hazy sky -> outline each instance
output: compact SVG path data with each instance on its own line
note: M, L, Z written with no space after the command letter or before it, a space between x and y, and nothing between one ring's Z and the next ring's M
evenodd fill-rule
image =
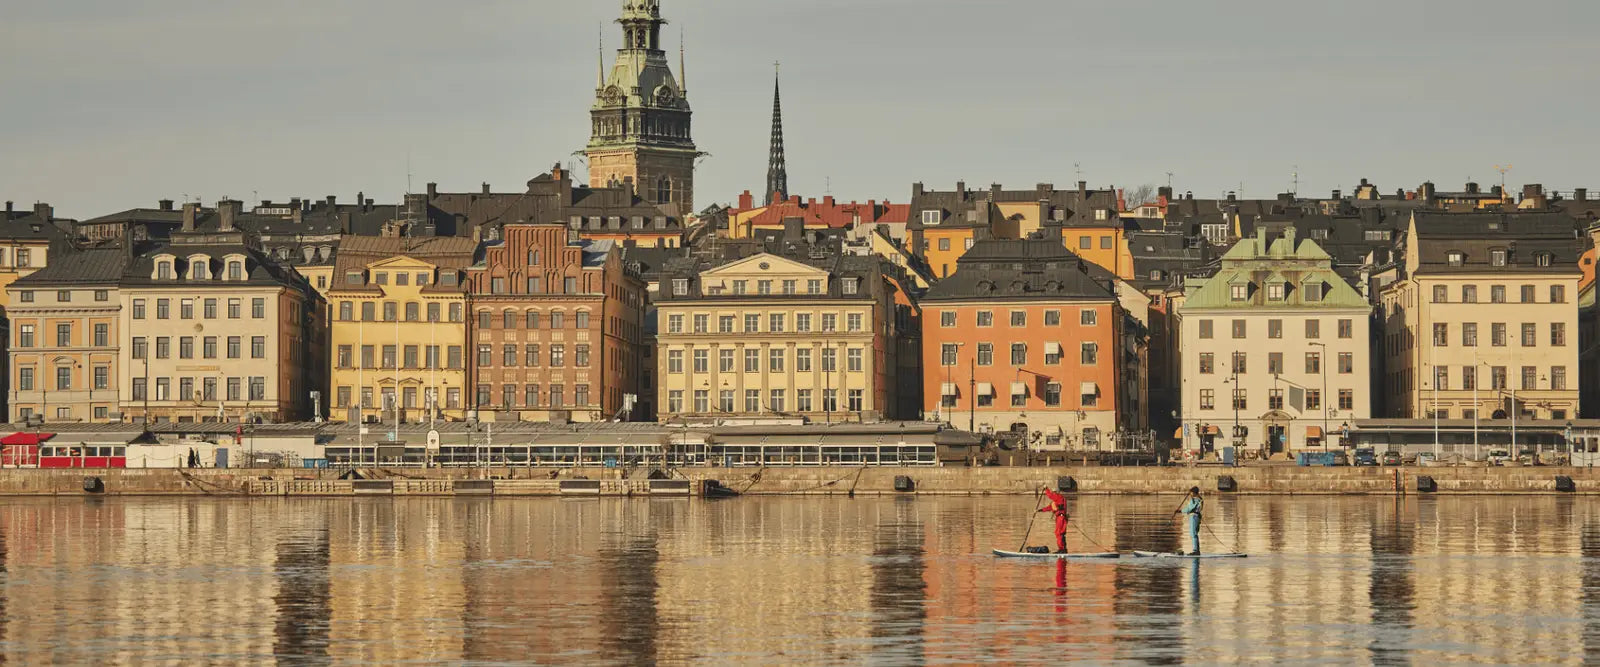
M697 206L764 186L773 60L782 60L790 187L796 194L905 202L915 180L946 190L962 178L971 186L1076 182L1075 162L1092 186L1166 182L1205 197L1241 187L1246 196L1265 197L1287 189L1297 164L1302 192L1319 194L1369 177L1387 192L1431 179L1452 190L1470 177L1487 185L1498 181L1495 164L1515 166L1507 181L1599 189L1600 1L1350 0L1335 2L1128 0L662 0L673 58L685 30L695 141L709 156L698 171ZM603 24L608 57L619 41L617 0L5 0L0 30L0 195L24 205L47 200L63 215L84 218L189 195L206 200L339 196L396 201L406 191L408 162L415 191L436 180L444 190L513 189L585 145L597 66L596 31Z

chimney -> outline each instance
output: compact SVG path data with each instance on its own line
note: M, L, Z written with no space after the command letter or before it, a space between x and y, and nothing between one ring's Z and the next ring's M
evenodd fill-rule
M5 202L5 205L7 220L9 220L14 211L14 202L9 200Z
M234 231L236 219L242 210L242 202L234 200L223 200L218 203L218 209L220 217L219 231L226 232Z
M1473 182L1469 182L1465 184L1465 192L1469 194L1476 194L1480 193L1480 187L1478 183Z
M196 220L199 208L199 204L195 203L185 203L183 207L182 224L182 231L187 232L191 232L195 231Z
M487 182L483 182L481 188L482 194L486 195L491 194L491 187Z
M807 198L806 208L813 208L816 206L816 202L815 198Z
M1256 233L1258 244L1258 255L1265 255L1268 249L1267 236L1267 232L1266 227L1257 220Z
M1491 187L1490 195L1497 197L1503 197L1504 193L1501 185L1495 185Z
M1054 189L1053 184L1047 183L1038 183L1036 186L1036 196L1038 200L1043 201L1048 200Z
M438 184L435 182L429 182L426 186L427 195L429 200L436 198L438 193Z
M162 211L172 211L174 206L173 200L167 199L158 200L158 209Z
M357 206L362 207L364 213L366 209L366 205L367 201L364 194L364 191L358 191L358 193L355 201Z
M47 222L51 220L53 216L53 209L49 204L40 202L34 205L34 215L42 221Z
M1573 190L1573 198L1577 201L1587 201L1587 188L1577 188Z
M991 185L989 196L989 200L992 202L997 202L1001 199L1002 186L996 183Z
M1236 202L1237 198L1236 192L1232 191L1228 191L1226 194L1226 200L1231 203Z
M1287 242L1287 247L1288 251L1293 252L1296 246L1297 229L1292 225L1285 228L1284 233L1284 238Z
M1417 194L1417 198L1422 200L1427 208L1434 205L1436 197L1436 187L1431 181L1425 182L1418 188Z
M801 198L797 195L790 195L788 203L798 206L800 204Z
M1172 201L1174 192L1172 187L1168 186L1158 187L1158 195L1163 202Z
M924 192L924 184L921 182L915 182L912 187L912 198L921 197Z
M559 182L563 179L564 173L560 163L556 163L552 168L550 172L553 181Z
M1331 195L1331 199L1337 201L1342 199L1342 190L1338 189L1333 189Z
M1087 181L1080 180L1077 184L1080 202L1086 200L1087 196Z
M833 208L835 205L835 199L830 195L826 195L823 199L823 206L827 208Z
M1543 195L1542 184L1525 184L1523 190L1523 198L1537 198Z
M749 190L745 190L739 197L737 207L742 210L748 210L753 208L753 195Z
M786 241L798 241L804 238L804 219L797 218L786 218L782 220L783 228L783 239Z
M956 185L956 193L958 201L966 201L966 185L964 181L958 181Z
M328 195L325 199L327 206L331 208L337 206L337 200L336 196L332 195Z
M340 227L341 233L347 235L351 233L351 215L347 212L342 212L337 215L340 222Z

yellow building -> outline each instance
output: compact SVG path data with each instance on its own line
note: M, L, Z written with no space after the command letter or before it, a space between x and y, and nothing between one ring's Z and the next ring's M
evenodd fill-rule
M436 418L462 420L467 397L465 296L460 272L472 263L475 245L471 239L456 237L348 237L341 240L335 271L327 296L334 312L331 323L332 352L331 357L332 419L355 421L396 419L415 422Z
M9 357L13 373L11 419L18 422L36 414L51 422L105 422L118 420L119 326L120 306L119 283L129 258L123 249L115 248L63 253L51 265L9 285L7 316L13 333Z
M1112 189L1091 190L1081 180L1076 190L1056 190L1052 184L1040 183L1032 190L1006 190L995 184L988 190L967 190L964 183L958 183L956 190L944 192L928 190L920 183L914 184L907 226L910 251L920 257L935 280L947 277L955 271L957 260L979 240L1025 239L1037 234L1060 238L1065 247L1078 256L1126 280L1133 277L1132 260L1119 214L1118 192Z
M871 421L875 415L896 416L896 366L900 319L891 281L884 279L880 258L848 255L808 261L803 250L797 258L760 253L712 267L693 259L669 265L663 272L658 308L657 359L657 405L660 418L795 417L818 421Z

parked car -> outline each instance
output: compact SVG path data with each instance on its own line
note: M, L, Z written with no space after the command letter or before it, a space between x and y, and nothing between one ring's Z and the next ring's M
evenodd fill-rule
M1397 466L1402 465L1402 458L1399 452L1393 451L1388 451L1383 454L1382 459L1382 465L1387 466Z
M1420 452L1415 457L1415 464L1418 466L1433 466L1437 465L1437 457L1431 452Z
M1373 449L1367 448L1356 449L1354 455L1354 466L1378 466L1378 460Z
M1510 460L1510 453L1507 449L1496 448L1488 451L1486 458L1486 462L1490 465L1503 465Z
M1332 452L1332 456L1333 462L1329 465L1336 466L1346 466L1350 465L1349 458L1345 452L1342 451Z
M1517 461L1524 465L1538 465L1540 462L1535 450L1533 449L1522 449L1517 457Z

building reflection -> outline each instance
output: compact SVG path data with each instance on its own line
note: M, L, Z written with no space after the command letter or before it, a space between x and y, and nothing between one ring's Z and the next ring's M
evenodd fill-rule
M277 578L277 589L274 599L276 610L274 654L281 660L297 664L324 664L329 662L330 629L332 618L332 594L330 574L331 556L328 530L325 526L295 531L285 530L277 546L277 557L274 568ZM322 518L319 514L310 514L301 519L309 523L319 522Z
M871 641L868 660L881 663L918 664L926 661L923 642L927 587L924 558L926 536L915 501L909 497L894 500L887 516L877 522L871 564Z
M1408 664L1406 648L1411 638L1412 616L1415 605L1415 588L1412 578L1412 554L1414 550L1415 525L1407 515L1405 499L1398 497L1388 501L1388 507L1377 511L1369 529L1370 559L1370 580L1368 586L1368 602L1371 608L1372 637L1368 645L1370 659L1373 665Z

